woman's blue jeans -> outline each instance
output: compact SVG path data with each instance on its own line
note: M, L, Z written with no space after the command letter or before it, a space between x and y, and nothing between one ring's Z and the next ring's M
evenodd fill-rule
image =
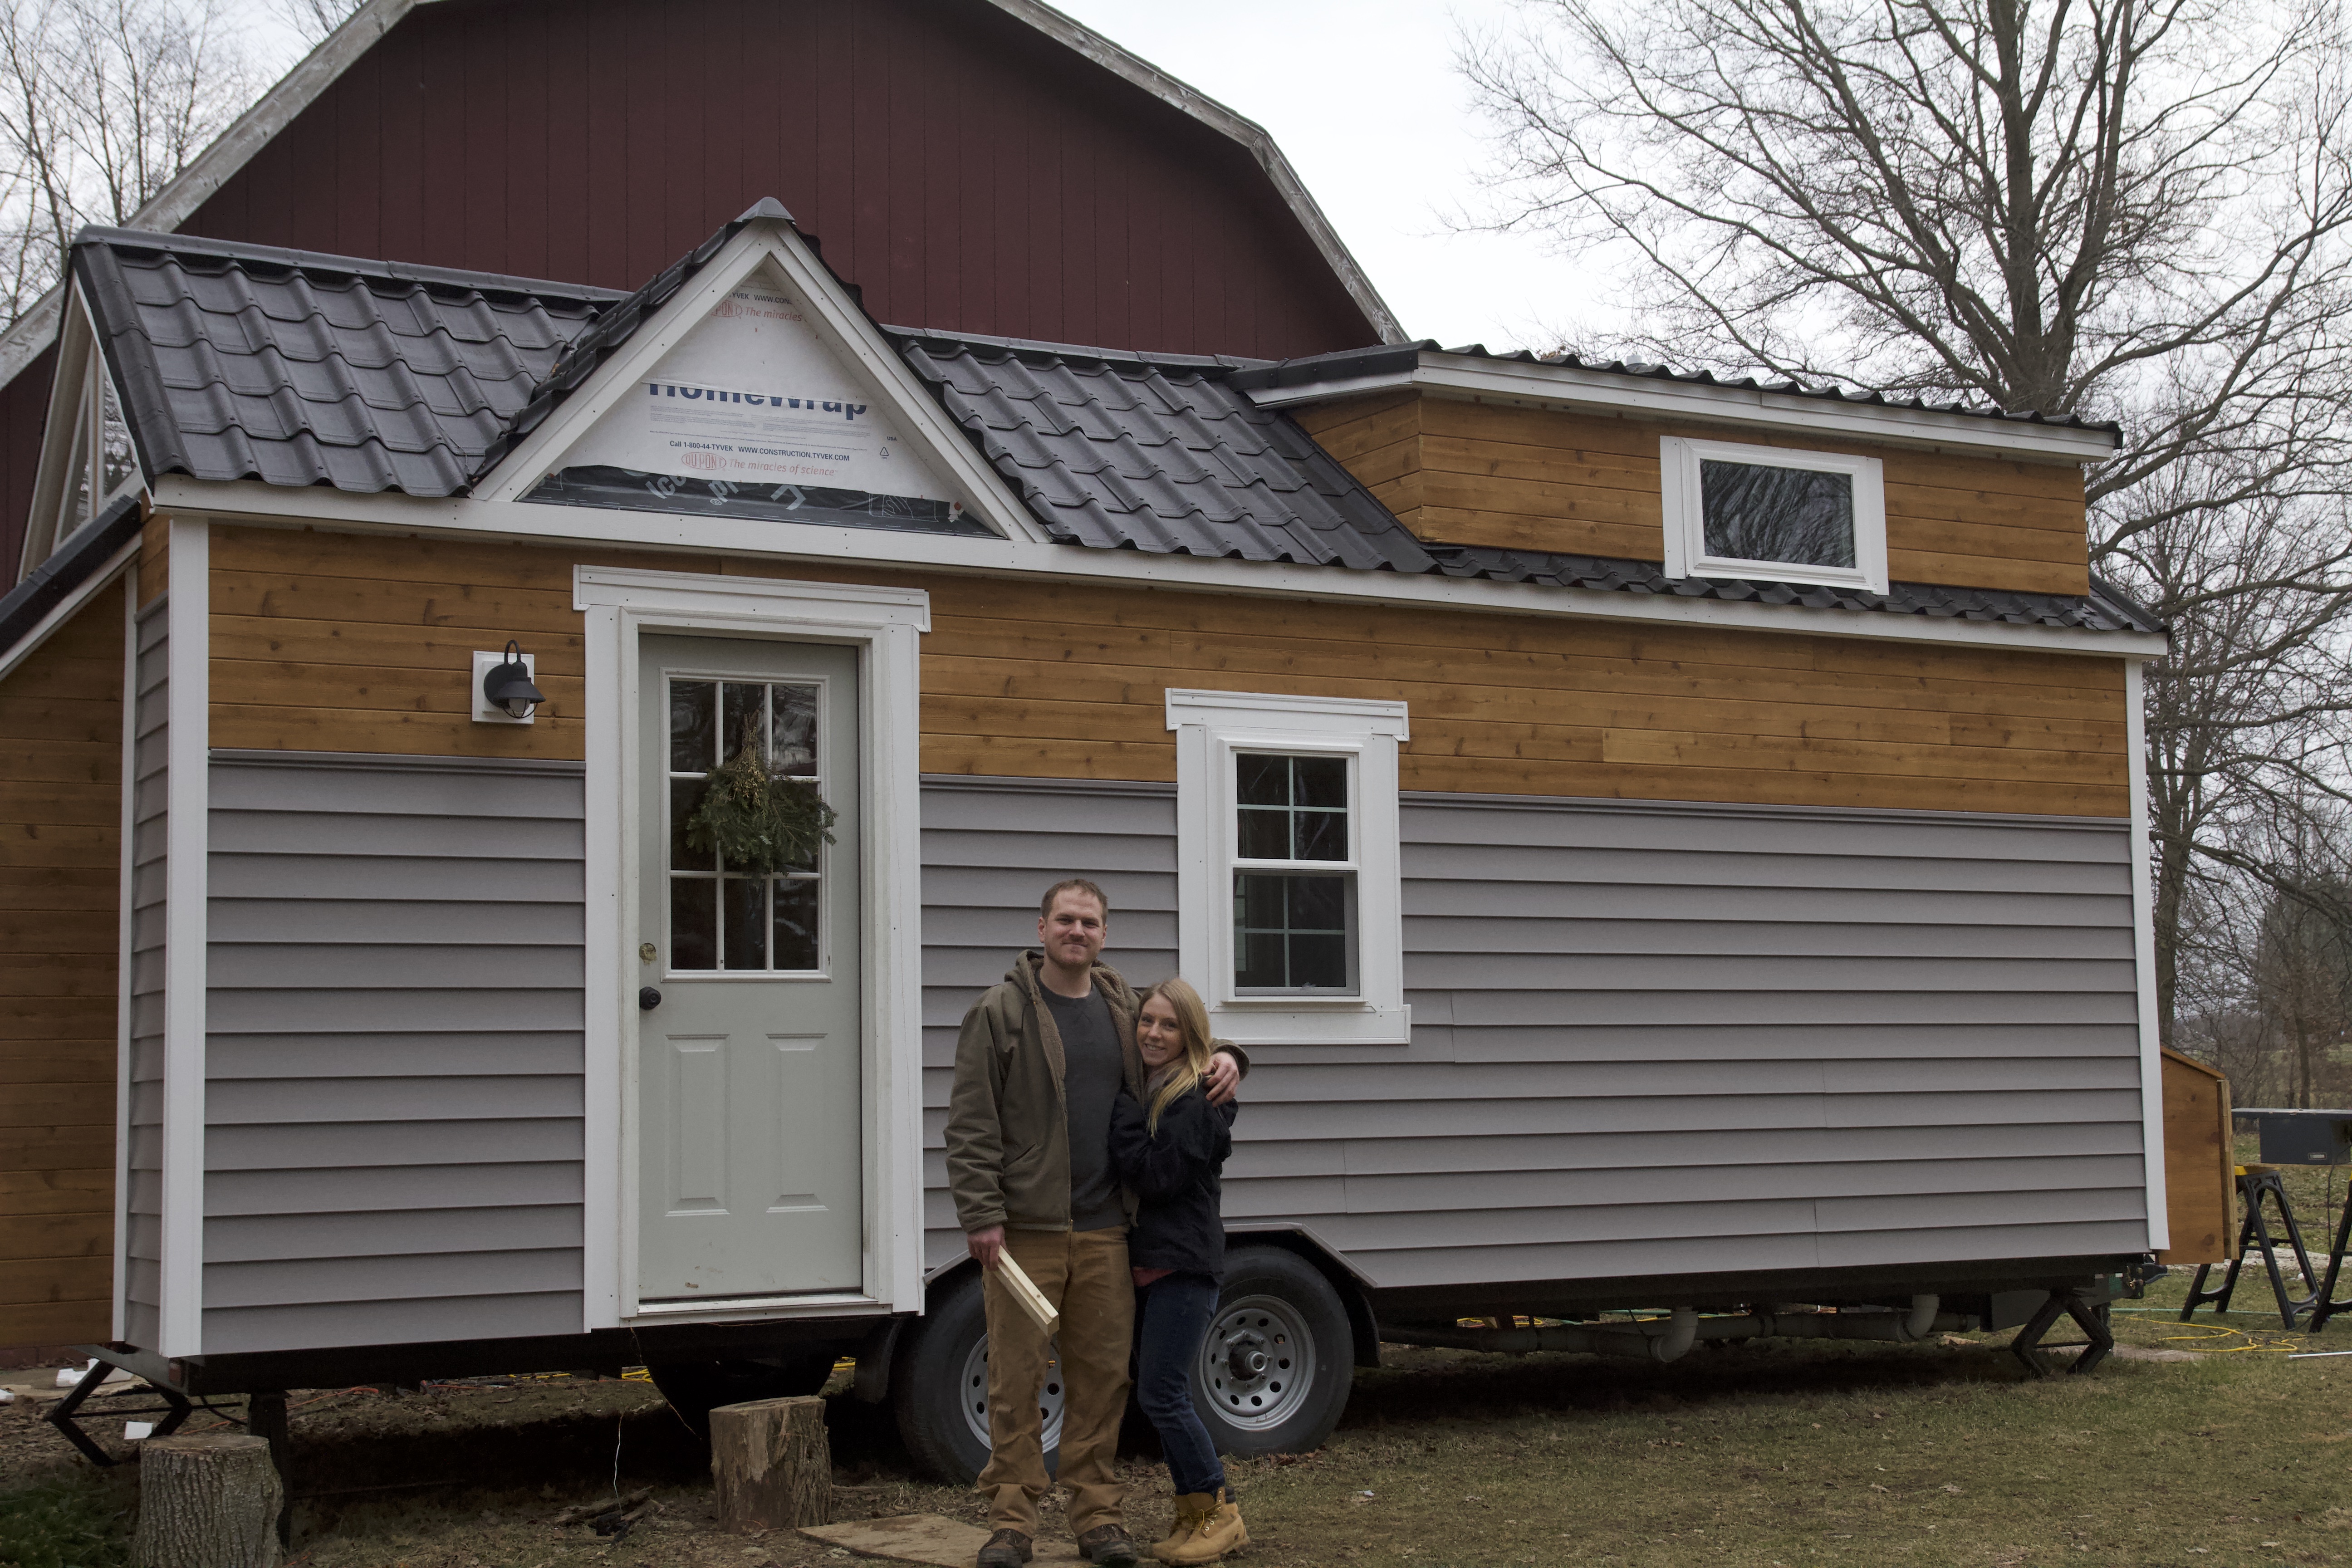
M1179 1494L1212 1493L1225 1485L1225 1477L1214 1446L1192 1406L1189 1373L1198 1359L1221 1292L1218 1283L1205 1274L1180 1272L1163 1277L1142 1289L1139 1314L1140 1325L1137 1389L1139 1403L1160 1436L1175 1491Z

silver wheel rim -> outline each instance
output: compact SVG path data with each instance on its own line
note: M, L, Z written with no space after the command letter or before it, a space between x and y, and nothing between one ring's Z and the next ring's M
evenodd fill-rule
M1197 1376L1209 1403L1229 1427L1255 1431L1276 1427L1303 1408L1316 1382L1317 1367L1315 1340L1295 1305L1271 1295L1253 1295L1224 1305L1213 1322L1202 1350Z
M993 1447L988 1411L988 1336L984 1332L976 1339L967 1358L959 1384L959 1401L969 1428L983 1449ZM1065 1393L1058 1354L1058 1341L1049 1342L1045 1374L1039 1396L1042 1428L1042 1448L1050 1454L1059 1444L1064 1415Z

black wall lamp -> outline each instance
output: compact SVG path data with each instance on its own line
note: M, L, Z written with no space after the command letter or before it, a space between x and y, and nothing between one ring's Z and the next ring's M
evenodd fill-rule
M535 657L520 652L517 641L509 640L503 654L478 650L473 654L475 685L472 717L478 722L530 724L534 721L536 710L546 699L534 683Z

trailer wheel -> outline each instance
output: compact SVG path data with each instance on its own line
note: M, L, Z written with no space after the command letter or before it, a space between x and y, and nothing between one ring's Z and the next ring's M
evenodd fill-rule
M967 1486L976 1480L992 1453L987 1405L987 1339L982 1280L978 1269L969 1270L942 1290L913 1329L912 1343L902 1346L892 1359L892 1403L901 1439L919 1468L939 1480ZM1064 1392L1057 1362L1050 1363L1040 1398L1045 1468L1049 1477L1057 1473Z
M707 1441L710 1410L730 1404L814 1394L821 1391L831 1375L836 1358L834 1346L821 1345L758 1360L672 1362L648 1364L649 1377L674 1410Z
M1224 1289L1192 1375L1194 1408L1219 1452L1241 1456L1313 1449L1328 1437L1345 1407L1353 1378L1353 1339L1345 1306L1323 1273L1297 1255L1275 1247L1239 1248L1228 1255Z

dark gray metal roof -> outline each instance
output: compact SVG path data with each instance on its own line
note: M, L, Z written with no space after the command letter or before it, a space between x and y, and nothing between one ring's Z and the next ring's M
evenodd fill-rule
M763 201L634 294L126 230L85 229L73 258L147 473L438 497L463 494L622 346L749 219L790 215ZM1282 411L1258 407L1247 389L1287 367L1255 361L1098 349L914 329L878 328L1055 541L1083 547L1469 577L1574 588L2107 630L2160 631L2155 617L2103 584L2084 598L1900 584L1885 594L1664 575L1659 563L1423 543ZM1408 348L1326 358L1362 363Z
M432 497L459 494L569 342L618 294L574 286L124 230L89 228L79 237L72 258L146 472Z
M1155 358L929 333L901 333L902 354L1057 542L1103 548L1426 573L1436 564L1426 549L1286 415L1259 408L1233 384L1224 363L1184 355Z
M1792 380L1762 381L1753 377L1722 378L1706 371L1682 372L1667 366L1623 361L1593 361L1570 353L1539 355L1525 350L1496 354L1481 343L1448 348L1431 339L1412 342L1351 350L1254 366L1236 374L1236 384L1247 389L1293 388L1404 373L1419 368L1424 354L1441 354L1500 363L1538 364L1689 385L1759 391L1849 405L1874 406L2016 424L2031 424L2104 433L2120 440L2122 428L2116 423L2028 410L2005 410L1992 405L1902 398L1829 385L1811 385Z

